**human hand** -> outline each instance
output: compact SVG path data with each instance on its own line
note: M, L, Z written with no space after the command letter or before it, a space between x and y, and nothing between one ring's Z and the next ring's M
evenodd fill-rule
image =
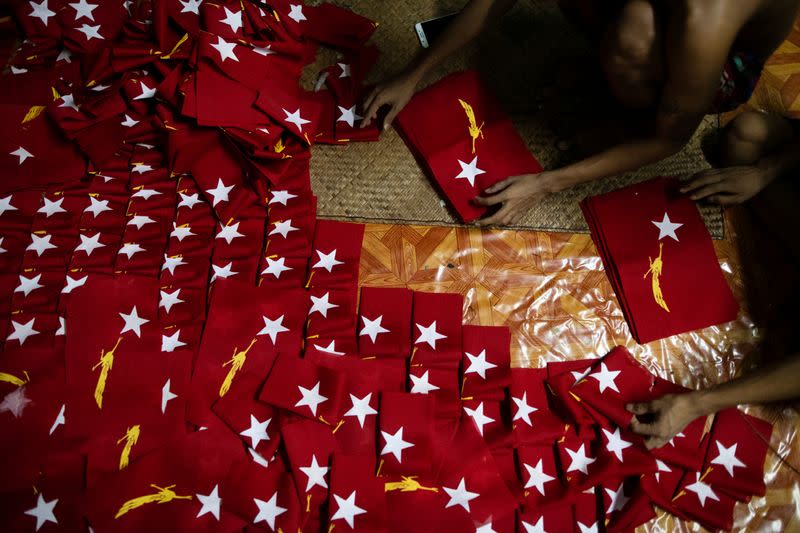
M402 74L377 85L370 93L364 102L363 107L366 110L364 118L361 123L362 128L366 127L375 119L380 108L385 105L389 106L389 110L383 121L380 129L386 129L392 122L396 116L405 106L409 101L415 92L416 84L413 78L405 74Z
M659 448L666 444L686 427L689 423L702 414L697 407L697 403L693 398L692 394L669 394L648 403L638 403L626 405L626 409L635 415L631 423L631 428L634 432L647 437L645 443L648 449ZM639 417L645 417L649 422L640 422Z
M756 195L766 184L764 171L756 166L738 166L725 168L705 170L697 174L686 184L681 189L681 193L689 193L692 200L706 199L708 202L725 206L742 203Z
M499 210L492 215L477 222L479 226L500 225L510 225L518 222L527 211L551 191L552 175L546 171L538 174L529 174L513 176L495 184L485 190L482 196L476 197L474 201L479 205L488 206L502 204Z

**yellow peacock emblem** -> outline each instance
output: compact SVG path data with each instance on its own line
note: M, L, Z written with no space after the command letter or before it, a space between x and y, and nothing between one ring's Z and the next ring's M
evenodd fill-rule
M28 383L30 379L26 371L23 371L25 378L18 377L10 373L0 372L0 382L6 382L18 387L20 387Z
M182 496L178 495L172 490L176 485L171 485L162 488L154 484L149 485L158 491L156 493L134 498L124 503L115 515L115 520L119 518L132 510L148 504L155 503L161 504L170 502L177 499L192 500L192 495Z
M469 123L469 134L472 140L472 154L475 154L476 150L476 142L479 137L484 138L482 129L484 125L483 121L478 127L473 107L470 104L460 98L459 101L467 116Z
M98 368L100 368L100 372L95 389L94 396L98 408L102 409L103 397L107 382L110 370L112 369L116 350L120 344L122 337L119 337L113 348L109 351L101 350L100 358L99 362L92 367L92 371L94 371Z
M401 476L401 481L391 482L387 482L384 487L386 492L398 490L401 492L414 492L419 490L433 492L438 492L438 488L434 487L428 487L421 485L417 479L417 476Z
M141 430L138 424L128 428L124 436L117 441L117 444L125 443L122 451L120 455L119 470L122 470L128 466L131 451L133 447L138 441Z
M245 364L248 352L256 342L258 338L254 338L246 349L240 351L236 347L231 359L223 364L223 367L230 366L227 374L221 385L219 392L219 397L223 397L229 390L235 377Z
M670 309L664 299L660 283L660 279L663 269L663 243L659 243L659 254L655 260L648 258L649 262L649 268L644 277L645 280L649 274L651 277L651 284L653 297L658 305L668 312L670 312Z

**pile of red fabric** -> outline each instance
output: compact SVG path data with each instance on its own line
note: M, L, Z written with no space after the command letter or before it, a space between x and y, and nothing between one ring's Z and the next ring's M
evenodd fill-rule
M630 420L622 405L677 388L648 374L620 349L599 360L554 364L545 369L510 369L508 329L462 325L463 301L459 295L357 287L364 226L318 220L308 170L311 143L376 139L377 131L356 128L363 80L377 53L366 43L376 24L331 4L184 0L113 2L23 0L11 2L27 37L0 85L6 127L0 139L0 339L0 456L2 460L0 523L6 531L419 531L549 531L600 528L627 529L652 517L651 502L712 527L727 526L733 502L764 491L762 469L770 427L734 411L720 415L706 438L700 420L673 447L649 455L626 429ZM338 48L343 60L324 72L325 91L301 91L297 80L319 44Z
M511 176L540 173L543 169L528 149L499 103L480 79L477 72L472 70L448 76L417 94L398 115L394 125L426 173L431 177L461 220L470 222L486 214L487 208L475 203L474 199L492 185Z
M728 285L719 264L711 238L695 203L686 196L679 193L679 181L674 178L657 178L608 193L585 199L581 206L608 275L633 336L640 344L734 320L738 314L739 306Z

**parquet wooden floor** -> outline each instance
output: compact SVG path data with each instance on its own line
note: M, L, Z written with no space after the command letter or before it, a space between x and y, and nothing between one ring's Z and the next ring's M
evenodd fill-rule
M795 21L794 27L789 36L769 59L765 65L761 77L753 95L747 105L742 107L780 114L789 118L800 119L800 18ZM732 113L734 115L742 109Z

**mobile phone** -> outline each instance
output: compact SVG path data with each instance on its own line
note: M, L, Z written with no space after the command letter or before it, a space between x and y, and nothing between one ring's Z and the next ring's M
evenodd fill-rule
M456 17L457 13L453 13L451 14L421 22L415 24L415 30L419 39L420 43L423 48L429 48L436 38L438 38L452 20Z

